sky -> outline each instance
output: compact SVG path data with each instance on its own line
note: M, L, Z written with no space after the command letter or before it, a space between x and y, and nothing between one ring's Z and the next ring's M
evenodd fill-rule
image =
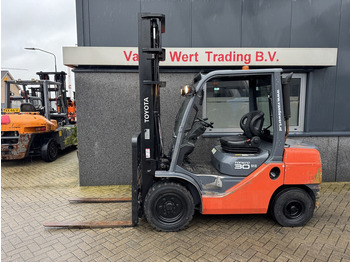
M39 79L35 72L42 71L54 71L55 67L54 56L40 51L32 51L26 50L23 48L30 47L38 48L55 54L57 61L57 70L68 72L68 67L63 65L62 46L76 46L77 42L75 0L1 0L1 69L10 71L11 75L16 79L28 80L33 79ZM71 72L71 84L74 89L74 74Z

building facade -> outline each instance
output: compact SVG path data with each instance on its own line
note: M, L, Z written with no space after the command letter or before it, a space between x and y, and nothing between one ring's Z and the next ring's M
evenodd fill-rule
M2 70L1 73L1 107L2 109L5 105L5 81L15 80L9 71L5 70ZM11 94L12 92L14 96L19 96L20 89L19 86L15 85L11 85Z
M348 113L350 109L350 33L348 29L350 22L350 0L318 1L285 0L253 1L177 0L103 0L99 1L76 0L78 47L64 47L64 63L75 68L76 96L77 101L80 185L91 185L129 184L131 180L131 136L139 132L139 114L137 56L137 30L138 12L164 13L166 17L166 32L163 37L163 45L167 50L167 60L161 67L161 79L168 84L161 92L162 121L164 144L170 144L174 119L181 100L179 93L180 87L191 82L195 73L221 69L239 69L246 64L253 68L276 67L283 68L285 72L294 72L291 97L292 113L290 139L306 140L317 145L321 152L324 181L350 181L350 123ZM207 86L203 116L214 122L214 129L208 130L203 139L241 132L237 124L239 119L223 120L219 117L229 113L227 106L221 107L219 115L212 107L218 108L220 102L214 95L214 88ZM205 148L196 151L196 157L204 157L207 153ZM246 98L241 93L241 102Z

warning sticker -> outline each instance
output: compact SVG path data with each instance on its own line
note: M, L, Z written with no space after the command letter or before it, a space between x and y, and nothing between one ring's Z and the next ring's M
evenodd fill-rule
M146 148L145 151L146 158L150 158L151 157L150 154L150 148Z
M145 129L145 134L144 132L145 138L146 140L150 140L150 129Z

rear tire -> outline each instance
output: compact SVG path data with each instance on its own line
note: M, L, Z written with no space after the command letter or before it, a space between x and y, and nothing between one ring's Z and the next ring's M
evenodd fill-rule
M285 227L294 227L303 226L310 220L313 215L315 204L313 200L309 194L305 190L298 188L287 188L278 193L274 198L271 208L271 213L276 222Z
M194 212L194 202L192 196L188 190L180 184L169 182L160 182L153 185L149 190L145 199L144 206L145 217L150 224L159 231L178 231L184 229L192 219Z
M44 161L48 162L52 162L56 160L58 156L58 147L54 139L50 139L44 143L41 149L41 157Z

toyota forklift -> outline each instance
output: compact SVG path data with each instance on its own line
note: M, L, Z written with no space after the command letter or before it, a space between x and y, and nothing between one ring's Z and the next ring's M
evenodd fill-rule
M219 70L204 74L198 74L191 85L185 86L182 90L184 99L176 117L173 133L173 139L169 152L165 152L161 137L160 112L160 91L164 83L159 80L159 62L165 60L165 51L162 47L161 35L165 30L165 18L161 15L141 14L139 25L139 60L141 132L138 138L134 138L134 156L133 163L136 180L136 189L139 216L144 215L149 223L159 231L177 231L187 227L196 209L203 214L265 214L269 212L280 225L292 227L305 225L311 218L316 207L319 196L322 172L320 155L315 146L293 142L286 143L290 114L289 82L292 77L291 73L282 81L282 69L228 70ZM211 83L222 83L242 86L249 92L249 112L241 116L240 124L242 134L221 137L218 144L205 152L206 147L202 145L200 153L203 158L191 159L191 155L197 148L197 144L207 129L213 128L215 124L206 119L201 118L206 88ZM234 117L225 113L224 117L228 119Z
M161 128L160 92L165 83L159 80L159 62L165 60L165 51L162 47L162 35L165 31L165 17L161 14L140 13L139 18L139 68L141 133L132 138L132 221L115 221L114 226L135 226L143 216L158 231L179 231L188 226L196 210L203 214L270 214L280 225L290 227L303 226L310 220L318 203L322 173L320 155L315 146L308 144L286 141L288 134L288 121L290 117L289 84L292 73L282 80L282 69L222 70L198 74L191 85L187 85L181 90L183 101L175 120L172 141L167 152L163 144ZM203 105L208 92L221 92L220 84L235 86L248 93L247 112L239 116L239 123L242 130L240 134L211 137L208 131L216 127L214 123L203 117ZM89 223L46 223L50 227L103 227L101 222ZM222 112L227 121L238 117ZM241 109L233 112L241 113ZM105 223L106 227L113 223Z

